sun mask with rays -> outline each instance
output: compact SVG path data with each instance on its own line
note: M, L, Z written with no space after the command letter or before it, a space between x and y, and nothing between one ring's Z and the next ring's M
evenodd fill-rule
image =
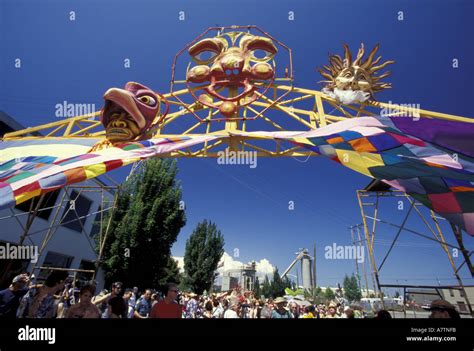
M392 73L388 71L378 76L377 73L388 65L396 62L394 60L386 61L380 64L381 56L374 60L375 55L379 48L378 44L374 47L365 60L364 59L365 50L363 42L359 49L355 60L352 60L352 56L348 45L344 44L344 60L338 55L330 55L329 60L330 64L322 66L325 69L319 69L320 74L327 79L322 83L327 83L325 87L326 91L334 92L335 90L339 91L352 91L365 93L367 97L374 98L374 93L391 87L391 83L385 83L381 81Z

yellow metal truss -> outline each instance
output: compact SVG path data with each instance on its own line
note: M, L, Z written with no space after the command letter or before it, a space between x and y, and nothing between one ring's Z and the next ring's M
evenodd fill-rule
M340 103L319 91L295 87L284 84L273 84L265 95L260 94L259 99L247 106L241 107L235 118L229 118L224 122L215 120L220 111L205 106L195 101L185 102L186 97L190 101L190 94L187 88L163 95L171 105L170 112L163 120L153 137L173 138L187 136L224 135L223 139L206 143L199 148L180 150L164 156L169 157L218 157L218 151L228 148L234 151L255 151L259 157L314 156L312 152L290 144L286 145L278 141L268 140L246 136L232 136L232 132L269 131L308 131L351 118L380 115L382 110L391 111L385 116L411 116L411 118L426 118L474 123L474 119L414 108L410 106L397 105L371 101L359 104L345 105ZM3 140L63 138L105 138L105 131L98 117L101 111L92 114L74 117L5 134ZM283 98L277 98L278 93L280 97L284 94ZM278 80L292 80L282 78Z

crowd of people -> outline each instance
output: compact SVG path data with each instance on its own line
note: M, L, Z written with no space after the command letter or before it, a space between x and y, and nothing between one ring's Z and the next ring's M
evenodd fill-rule
M317 318L321 319L348 318L364 318L368 317L365 311L349 306L345 306L335 301L331 301L326 304L308 304L298 300L281 297L264 299L256 296L251 292L242 292L236 289L226 292L200 295L190 292L181 293L175 283L169 283L160 291L149 289L140 292L137 287L124 289L121 282L113 283L110 290L103 290L97 294L95 285L90 283L83 284L80 288L71 282L66 271L53 271L42 284L35 284L29 274L22 274L15 277L8 288L0 291L0 318L99 318L122 319L170 318L205 319L276 319ZM449 302L442 300L435 300L431 306L431 318L459 318L459 314ZM388 319L392 316L385 310L378 310L373 317L379 319Z

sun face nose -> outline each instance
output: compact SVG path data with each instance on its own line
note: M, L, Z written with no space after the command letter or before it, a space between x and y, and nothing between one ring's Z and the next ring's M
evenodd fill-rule
M242 72L242 70L244 63L244 59L234 54L230 54L222 58L220 63L223 71L224 71L226 75L232 75L232 74L236 75Z

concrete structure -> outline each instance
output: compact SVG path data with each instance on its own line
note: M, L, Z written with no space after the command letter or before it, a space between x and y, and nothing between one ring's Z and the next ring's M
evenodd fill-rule
M300 286L305 289L312 289L315 284L314 283L313 266L312 268L313 259L308 253L308 249L303 249L298 252L296 257L294 260L284 272L281 276L283 279L291 271L298 261L301 261L301 277L302 277Z
M441 289L440 292L443 297L443 299L449 302L455 306L460 313L469 313L469 311L466 302L465 297L462 290L454 289ZM472 309L474 309L474 286L465 286L465 290Z
M23 239L23 245L36 246L41 251L41 245L50 227L54 222L53 234L41 253L37 263L33 264L30 260L14 260L12 265L8 267L8 260L0 260L0 278L5 274L4 287L15 274L21 271L30 271L35 267L47 266L51 267L94 270L97 259L95 237L99 232L101 210L107 210L101 206L111 207L113 202L114 194L112 190L102 191L98 180L82 182L69 188L51 192L45 195L41 208L28 231L28 235ZM31 204L36 205L38 198L34 198L13 208L0 210L0 245L13 245L19 243L24 233L24 228L28 219ZM6 114L0 111L0 135L23 127ZM103 272L99 269L96 278L99 288L103 288ZM34 273L39 280L45 276L35 269ZM96 190L80 188L82 186L94 186ZM83 274L82 279L88 279L92 277L88 274ZM54 221L57 212L57 217Z
M250 263L241 267L242 268L228 270L222 273L222 291L226 291L237 288L241 288L245 291L250 291L254 289L256 276L256 265L255 261Z
M459 313L470 313L462 290L443 287L438 289L434 287L433 288L419 289L407 289L407 301L411 301L418 305L426 308L429 307L432 301L440 299L446 300L456 307ZM465 286L467 297L473 309L474 309L473 300L474 302L474 286Z

